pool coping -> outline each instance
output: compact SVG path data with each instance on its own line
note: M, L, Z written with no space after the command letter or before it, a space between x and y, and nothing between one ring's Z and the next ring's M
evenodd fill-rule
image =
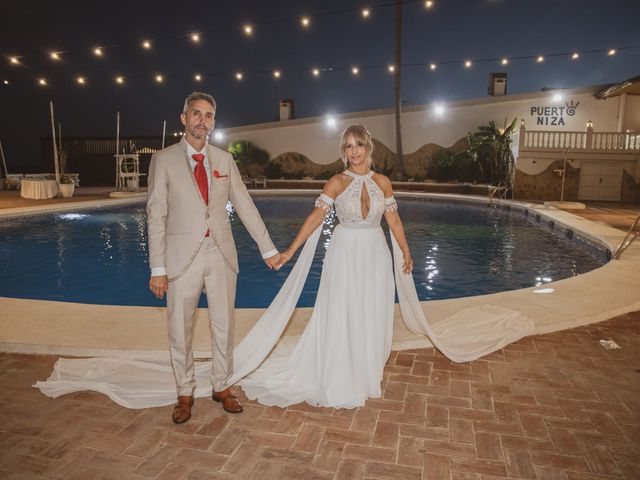
M165 310L161 307L136 307L84 304L0 297L0 352L80 356L101 356L106 355L168 357L168 347ZM634 242L623 254L620 260L612 260L603 266L578 276L549 283L541 287L533 287L479 296L421 302L427 318L435 325L463 309L475 309L490 305L519 311L534 321L534 334L548 333L606 320L621 314L640 309L640 299L637 292L640 284L640 242ZM496 208L528 210L546 221L552 221L555 228L569 229L613 252L624 237L624 232L553 207L511 200L494 201ZM0 219L5 218L87 208L140 203L142 198L126 199L102 199L71 203L6 209L0 212ZM399 309L396 304L393 349L399 350L432 346L428 340L410 333L402 324ZM198 309L194 334L194 351L197 357L210 356L210 338L206 309ZM395 192L397 198L421 198L487 205L490 199L481 196L414 192ZM236 309L236 341L242 338L265 309ZM285 334L296 335L301 332L311 313L312 308L298 308ZM251 190L252 196L319 194L317 190L274 190Z

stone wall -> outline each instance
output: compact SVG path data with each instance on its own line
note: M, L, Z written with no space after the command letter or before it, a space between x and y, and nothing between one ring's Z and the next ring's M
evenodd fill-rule
M543 171L536 175L529 175L516 168L514 184L514 198L524 200L560 201L561 197L562 181L561 173L563 166L563 161L557 161L552 163ZM580 170L571 166L567 163L564 194L564 201L577 201Z

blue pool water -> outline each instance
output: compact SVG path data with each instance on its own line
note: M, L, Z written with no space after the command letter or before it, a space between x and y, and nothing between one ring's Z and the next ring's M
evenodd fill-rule
M413 273L420 300L443 299L492 293L543 284L589 271L606 263L605 252L568 235L521 213L460 203L448 203L418 199L401 199L400 209L415 265ZM0 296L99 304L156 306L165 304L152 296L147 287L149 277L145 211L143 203L132 206L15 218L0 221ZM270 271L261 260L257 248L235 213L230 211L240 264L236 307L266 307L273 298L291 269L292 261L279 272ZM305 217L313 208L314 196L259 198L255 200L275 244L282 249L292 240ZM323 257L337 219L333 215L328 217L310 274L298 306L312 306L319 281Z

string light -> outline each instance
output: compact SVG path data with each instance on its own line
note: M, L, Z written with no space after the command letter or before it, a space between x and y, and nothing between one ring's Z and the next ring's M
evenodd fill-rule
M9 85L10 82L9 81L5 79L4 82L3 80L4 85Z
M361 11L361 16L366 19L369 18L370 14L371 13L369 8L363 8Z
M220 141L224 139L224 134L222 132L218 131L214 133L214 139Z
M434 6L434 2L431 0L427 0L425 3L425 8L430 9Z
M440 65L463 64L465 69L470 69L473 65L472 59L461 60L456 59L424 64L416 63L404 65L387 65L388 73L396 72L396 67L400 68L408 66L423 66L434 72ZM499 61L501 65L508 65L513 60L530 60L540 64L546 61L546 57L542 55L522 55L509 58L483 58L476 61L481 62ZM589 54L598 53L602 55L612 56L617 55L618 50L623 51L640 48L640 45L628 45L617 48L606 48L590 50L582 53ZM577 51L572 53L558 52L551 52L546 56L569 58L573 61L580 59L581 53ZM70 50L50 51L46 53L53 61L62 61L62 55L67 55ZM363 18L368 18L371 14L372 8L354 8L347 11L354 12L359 12ZM305 27L310 26L312 18L321 14L298 17L298 21ZM26 55L6 57L11 65L21 65L21 59ZM201 34L197 33L180 35L181 39L188 35L195 44L201 41ZM97 46L91 49L93 55L100 57L104 56L103 47ZM246 24L242 26L245 34L250 35L254 34L254 25ZM333 70L333 68L313 68L311 72L314 77L319 77L323 70ZM272 70L273 77L277 79L290 70ZM153 48L152 40L145 40L141 43L143 48L148 50ZM359 75L360 68L353 65L350 69L352 75ZM84 85L86 81L86 77L75 77L76 83ZM334 15L346 12L346 10L324 13L321 16ZM37 79L38 85L48 85L46 78ZM125 83L125 77L115 77L116 83L121 84ZM242 80L245 75L241 72L236 72L235 76L237 80ZM432 1L427 1L424 6L431 9L436 3ZM155 78L158 83L164 82L164 77L158 74ZM197 81L202 81L202 75L196 74L193 78ZM384 68L384 65L369 65L368 68ZM296 21L295 17L281 20ZM119 45L111 45L107 48L117 47ZM254 73L268 73L263 71ZM264 23L274 23L270 21Z
M442 116L443 115L445 111L445 107L441 104L436 104L434 107L434 111L438 116Z

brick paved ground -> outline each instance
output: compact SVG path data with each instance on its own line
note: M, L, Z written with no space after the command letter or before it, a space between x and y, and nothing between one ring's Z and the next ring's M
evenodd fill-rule
M0 354L0 478L7 479L260 479L408 479L495 480L506 478L563 480L640 479L640 311L592 326L524 339L489 357L468 364L456 365L429 349L393 353L385 370L383 399L368 400L366 407L354 410L317 409L302 404L280 410L245 401L245 413L234 416L224 413L219 405L208 399L197 399L192 421L177 427L170 422L170 407L132 411L119 407L101 394L85 392L50 400L30 385L49 374L56 357ZM611 337L624 348L605 351L597 340Z

